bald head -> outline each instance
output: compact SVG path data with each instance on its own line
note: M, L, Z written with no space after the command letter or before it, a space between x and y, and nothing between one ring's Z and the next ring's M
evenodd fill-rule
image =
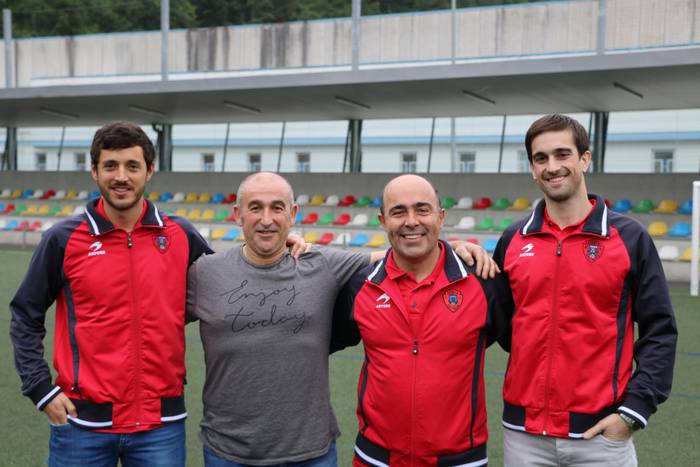
M257 172L246 177L240 184L238 188L236 201L238 205L241 205L243 197L252 192L258 191L262 188L278 188L286 194L288 198L290 210L294 203L293 189L287 180L283 177L275 173L267 172Z
M385 209L389 208L387 205L387 196L391 197L395 193L409 192L419 190L421 191L426 190L431 194L431 201L434 201L434 208L439 210L439 201L436 190L428 180L420 176L411 174L405 174L397 177L389 181L383 189L380 208L380 213L385 214Z

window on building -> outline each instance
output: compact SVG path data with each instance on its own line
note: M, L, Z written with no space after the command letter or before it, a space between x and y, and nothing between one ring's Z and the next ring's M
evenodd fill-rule
M40 171L46 171L46 166L47 158L46 153L35 153L35 170Z
M261 171L261 153L248 153L248 172L257 172Z
M526 173L530 172L530 165L526 150L518 150L517 171L521 173Z
M417 170L417 153L413 152L405 152L401 154L401 171L405 173L415 173Z
M75 157L74 170L79 171L85 171L86 167L86 153L75 153L74 156Z
M654 157L653 161L654 167L653 171L656 173L669 173L673 172L673 160L674 154L672 150L654 150L653 153Z
M460 162L460 173L472 173L476 171L476 152L459 152Z
M295 171L302 173L306 173L310 172L310 153L306 152L298 152L297 155L297 170Z
M201 155L202 163L202 171L205 172L214 172L215 170L215 166L214 164L215 158L214 154L208 153L206 153Z

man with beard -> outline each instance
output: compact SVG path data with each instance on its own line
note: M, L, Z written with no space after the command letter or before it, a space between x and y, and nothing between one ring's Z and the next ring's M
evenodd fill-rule
M152 143L138 126L125 122L115 122L100 128L95 134L91 149L92 175L103 196L88 203L84 213L58 223L45 233L33 256L27 273L10 305L12 316L10 332L15 352L15 364L22 381L22 391L47 417L50 425L49 466L113 467L120 459L123 466L172 467L185 466L184 340L186 275L189 265L201 255L212 251L189 222L181 218L165 215L143 197L145 186L153 175L155 153ZM56 303L56 327L54 345L54 364L57 375L55 383L44 358L45 314L55 299Z
M501 344L510 354L503 392L504 457L506 467L535 466L635 466L637 461L631 433L646 426L649 418L670 394L677 335L677 331L664 273L654 244L640 222L608 210L602 197L587 193L584 175L591 162L588 134L577 121L557 113L539 118L530 126L525 140L532 176L545 197L529 216L514 224L503 233L494 255L505 276L503 296L511 299L506 308L510 329L504 333ZM634 322L639 333L635 343Z

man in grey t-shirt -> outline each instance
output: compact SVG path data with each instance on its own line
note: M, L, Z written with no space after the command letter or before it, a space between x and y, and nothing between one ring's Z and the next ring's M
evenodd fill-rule
M371 262L368 254L323 248L303 254L296 260L287 253L285 242L297 211L290 184L279 175L263 172L248 176L239 187L236 208L246 243L228 251L200 258L190 269L188 277L187 311L190 319L198 319L205 353L206 376L203 394L204 413L200 438L204 445L204 458L206 467L253 465L277 465L294 466L303 462L304 467L331 467L337 465L334 441L340 433L330 403L328 376L328 360L333 305L340 289L354 273ZM491 266L480 251L474 251L477 261ZM383 256L383 252L373 254L376 261Z

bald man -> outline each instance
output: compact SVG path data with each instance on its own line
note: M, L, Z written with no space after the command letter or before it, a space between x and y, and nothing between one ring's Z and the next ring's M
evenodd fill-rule
M333 350L363 341L366 358L360 375L358 408L359 432L356 439L354 466L481 466L487 464L486 446L487 436L483 367L485 348L496 338L498 326L494 324L496 305L493 281L482 281L455 253L449 245L438 239L445 215L434 189L426 179L415 175L404 175L391 180L384 189L379 219L391 243L391 248L384 258L356 273L339 295L334 316Z

